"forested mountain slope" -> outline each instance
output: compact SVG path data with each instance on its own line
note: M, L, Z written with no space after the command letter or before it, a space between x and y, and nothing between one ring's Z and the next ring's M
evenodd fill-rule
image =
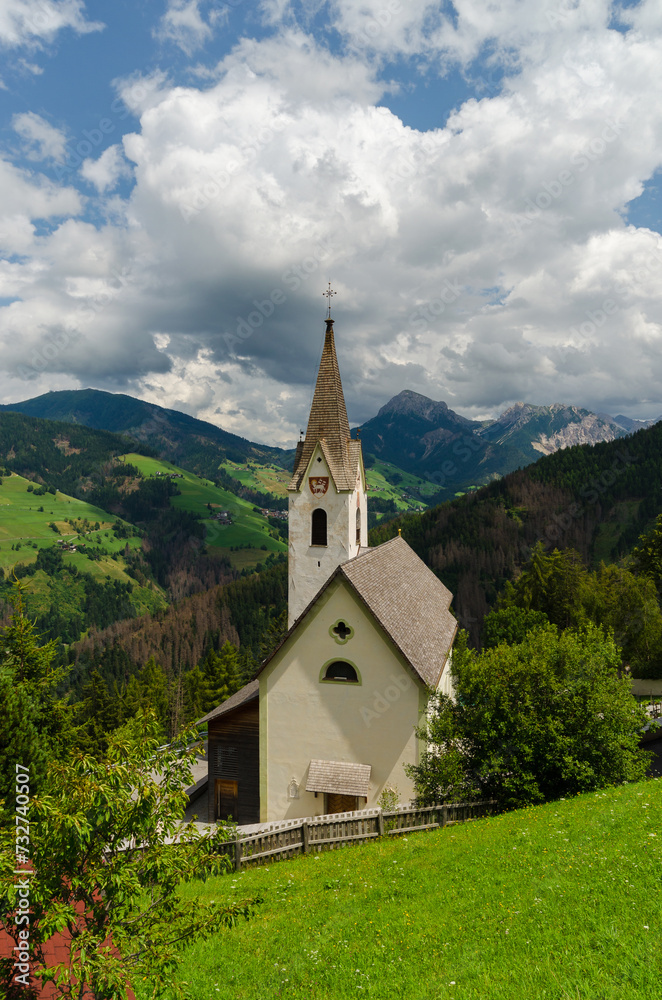
M662 509L662 424L657 424L622 440L570 447L540 459L536 464L515 472L475 492L417 516L406 515L372 531L371 545L395 536L399 527L408 542L454 593L454 611L476 640L483 615L492 607L500 588L517 574L539 540L548 548L575 548L586 562L611 561L628 552L646 527Z
M45 485L51 486L71 495L81 497L89 492L104 474L104 468L112 459L128 450L129 446L145 455L155 454L149 445L138 445L122 435L59 421L44 420L11 412L0 412L0 466Z
M36 417L125 434L151 448L151 452L204 476L215 477L220 463L227 458L239 462L250 459L282 462L283 453L281 449L256 444L221 428L178 411L151 404L127 395L92 389L50 392L26 401L0 407L0 411L13 411Z

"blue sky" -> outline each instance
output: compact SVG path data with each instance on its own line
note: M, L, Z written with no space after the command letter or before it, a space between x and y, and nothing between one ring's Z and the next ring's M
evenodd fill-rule
M653 418L662 414L662 202L662 78L658 69L662 20L659 4L572 0L539 4L373 0L293 3L288 0L117 0L113 4L75 0L6 0L0 15L0 326L2 402L11 402L57 388L95 387L126 392L200 416L251 438L288 445L303 422L321 345L326 281L332 279L339 355L352 423L363 421L404 387L421 391L471 418L495 415L516 401L573 403L598 411Z

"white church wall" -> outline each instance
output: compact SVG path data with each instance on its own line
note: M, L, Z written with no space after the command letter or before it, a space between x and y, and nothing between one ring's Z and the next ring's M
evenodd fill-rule
M289 627L299 617L338 565L357 555L360 549L356 542L356 507L362 503L365 508L365 494L363 490L338 493L319 445L313 455L299 492L290 493L288 527L288 621ZM313 511L321 507L327 512L327 546L311 545L311 523ZM329 478L328 487L324 496L314 496L308 481L312 477ZM361 545L367 545L367 513L362 519Z
M372 765L371 779L367 807L375 806L385 785L397 786L402 802L414 796L413 782L406 776L403 765L417 761L419 749L414 730L424 719L427 698L424 686L414 676L345 581L334 581L307 618L260 676L260 713L261 821L269 821L324 814L326 797L305 790L311 758ZM361 683L320 682L320 669L333 659L349 661L358 671ZM328 631L341 619L355 631L345 643L339 644Z

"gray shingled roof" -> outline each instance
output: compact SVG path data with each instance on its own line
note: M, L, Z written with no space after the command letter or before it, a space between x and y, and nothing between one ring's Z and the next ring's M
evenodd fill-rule
M261 665L259 674L296 629L320 597L338 576L342 576L350 585L407 661L415 674L429 687L437 688L457 631L457 623L449 608L453 595L416 554L400 535L377 547L364 550L361 554L338 567L291 627L279 645Z
M360 443L352 442L335 348L333 328L333 320L328 319L321 361L303 447L298 453L298 460L288 490L299 489L317 443L320 442L337 490L351 490L355 487Z
M429 687L436 688L440 679L457 630L457 622L449 610L452 594L410 547L402 537L398 536L339 566L339 572L348 580L382 627L402 653L419 676Z
M258 680L253 680L238 691L220 705L212 710L197 722L198 725L210 721L233 710L259 697L259 684Z
M310 762L308 779L306 785L306 791L334 793L367 797L369 792L369 786L371 771L371 766L362 764L314 759Z

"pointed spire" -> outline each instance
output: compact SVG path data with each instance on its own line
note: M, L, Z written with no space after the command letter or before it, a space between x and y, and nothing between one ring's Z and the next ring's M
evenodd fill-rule
M350 467L350 431L334 341L333 320L327 317L324 345L303 448L296 458L294 475L288 489L298 489L317 443L321 444L337 489L354 489L356 472L352 475Z

